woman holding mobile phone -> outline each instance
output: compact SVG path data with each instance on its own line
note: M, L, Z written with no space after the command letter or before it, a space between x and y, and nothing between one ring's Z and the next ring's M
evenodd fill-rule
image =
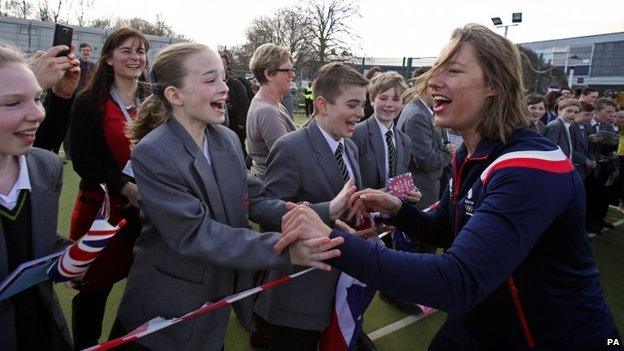
M138 190L133 178L130 165L130 143L124 133L125 125L135 119L142 100L148 93L145 74L149 44L142 33L127 27L121 27L108 36L102 48L102 52L91 79L83 92L77 96L73 106L70 135L72 140L71 151L74 170L81 176L80 186L71 220L70 237L75 240L87 232L98 211L105 194L99 184L105 184L110 198L111 208L110 221L114 223L123 217L129 224L113 239L90 268L80 284L75 287L80 291L72 300L72 325L75 349L81 349L97 344L101 333L103 316L108 296L114 283L126 277L132 264L132 248L140 230L137 205L138 199Z

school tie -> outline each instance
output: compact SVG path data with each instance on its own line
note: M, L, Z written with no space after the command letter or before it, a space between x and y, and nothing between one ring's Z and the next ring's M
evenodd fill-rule
M386 142L388 151L388 179L396 176L397 159L397 155L396 148L393 142L393 134L392 130L388 130L385 135Z
M343 144L339 143L335 153L335 157L344 183L347 183L349 179L349 175L348 172L343 156Z

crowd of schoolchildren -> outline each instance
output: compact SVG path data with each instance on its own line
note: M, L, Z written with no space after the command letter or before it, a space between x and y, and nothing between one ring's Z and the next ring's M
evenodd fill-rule
M507 40L481 26L471 25L456 30L442 61L410 88L397 72L373 72L368 79L346 63L332 62L320 67L306 96L313 106L312 118L303 126L295 125L282 101L296 75L288 49L268 43L258 47L249 66L261 86L250 102L244 86L227 74L227 58L198 43L179 43L163 49L148 68L149 43L143 34L131 28L118 28L107 36L96 64L88 64L89 44L81 45L82 58L55 55L67 47L56 47L27 59L11 45L0 44L0 222L0 279L22 262L52 253L70 243L55 233L63 166L56 153L64 140L80 183L71 217L70 237L73 241L85 234L104 200L110 199L111 223L125 217L130 223L114 238L84 276L70 284L79 291L72 300L72 342L51 283L43 283L0 303L0 348L8 350L79 350L99 343L107 299L114 284L127 277L127 283L110 336L119 338L154 317L178 317L206 303L309 266L319 268L289 283L232 305L241 323L251 331L251 343L275 350L315 350L330 322L338 277L340 247L349 250L350 234L324 233L329 226L354 235L372 235L372 231L354 231L351 210L361 205L357 189L385 189L388 179L410 171L415 185L399 203L420 224L426 218L443 221L446 233L448 196L474 196L445 176L457 152L469 163L486 148L502 151L506 140L515 146L524 134L544 152L556 158L560 151L525 127L529 125L557 145L583 177L587 191L587 228L597 234L610 225L603 220L610 202L623 210L624 144L624 115L609 92L602 99L594 89L584 89L576 100L569 89L562 89L560 98L531 95L525 100L533 120L530 124L518 95L501 95L490 81L520 81L516 50ZM543 220L544 228L533 228L540 254L523 244L528 261L543 254L558 267L570 264L564 293L573 309L584 308L578 318L589 318L603 330L591 331L579 345L594 345L603 335L618 336L604 299L587 244L575 237L573 245L583 245L577 261L550 257L539 234L560 229L558 219L573 212L567 208ZM222 350L231 309L225 308L159 331L123 347L127 350ZM469 274L471 262L460 268L461 254L452 239L441 245L414 234L400 261L409 266L418 258L421 271L433 272L430 286L458 286L471 280L453 274ZM506 292L487 273L474 271L496 286L486 292L465 291L465 296L476 296L472 302L438 301L446 294L425 288L433 306L475 319L481 297L498 301ZM565 330L543 325L529 294L528 319L539 343L572 346L566 339L576 331L576 324L565 324ZM485 71L483 51L507 49L508 74ZM503 336L490 344L514 347L533 340L512 320L513 332L495 330ZM433 115L453 115L452 111L462 111L443 126L462 131L466 146L448 139L452 133L435 128ZM463 227L482 220L484 211L456 225L454 234L464 243ZM485 110L499 117L495 122L481 122L463 112ZM412 304L421 299L401 293L391 283L388 294ZM474 330L453 329L452 338L460 330L483 343L479 322ZM574 185L577 178L562 171L544 181L563 179ZM363 332L357 344L363 349L376 349ZM425 215L420 211L442 198L440 207ZM567 310L566 303L554 303L553 315ZM395 241L406 238L398 221ZM317 230L299 230L315 223L311 216L318 216ZM278 250L287 232L290 242L284 251ZM473 241L470 252L488 252ZM416 246L421 239L434 247L424 250ZM444 255L431 254L438 246L449 249ZM517 267L504 265L510 280ZM582 295L575 295L581 281L586 288ZM390 216L406 216L393 207ZM250 221L260 224L260 232L251 228ZM462 299L458 290L447 296ZM509 89L520 93L522 83ZM498 60L497 55L485 55L487 60ZM487 198L485 189L474 197ZM488 37L490 44L473 39Z
M533 128L560 147L566 156L570 158L584 181L587 201L586 229L591 233L601 235L604 229L613 229L613 225L604 220L610 204L616 206L620 212L624 211L624 93L606 89L601 95L597 89L591 88L580 89L575 92L569 88L565 87L559 90L551 91L544 96L530 93L525 99L534 123Z

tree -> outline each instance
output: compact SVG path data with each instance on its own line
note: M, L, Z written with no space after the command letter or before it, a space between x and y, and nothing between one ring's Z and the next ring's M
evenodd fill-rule
M307 5L307 12L309 17L308 28L312 35L311 48L312 52L321 65L331 60L341 59L339 53L347 52L347 44L345 40L349 38L357 40L359 38L350 27L349 22L354 16L360 16L358 3L354 0L308 0Z
M89 10L89 9L93 8L95 0L78 0L77 4L76 15L76 22L79 26L83 27L87 25L88 21L89 22L86 15Z
M93 20L90 24L92 27L106 29L112 29L123 26L131 27L139 31L144 34L150 35L161 36L169 38L184 40L188 40L184 35L174 32L164 20L162 15L158 14L156 17L156 22L154 23L138 17L130 18L119 18L115 19L105 18L100 18Z
M61 14L64 9L64 4L65 4L64 0L40 0L38 7L39 20L46 22L53 22L55 23L59 21Z
M156 20L154 24L155 29L156 35L167 37L172 36L170 35L174 34L172 30L166 23L165 18L164 20L164 15L160 13L156 15Z
M90 22L91 27L98 28L106 29L110 29L113 28L113 24L111 19L109 18L96 18Z
M249 64L252 55L256 47L253 47L248 43L245 44L232 46L233 47L219 46L218 49L219 53L227 55L229 61L229 65L231 70L238 74L245 72L245 73L249 72Z
M282 35L278 37L278 41L288 48L293 58L295 65L300 65L309 60L311 53L310 41L311 39L311 34L308 29L310 25L310 19L306 16L303 15L304 11L301 7L283 8L280 17L282 30L277 32Z
M305 11L300 7L297 6L293 7L283 8L277 9L271 16L262 16L254 19L246 31L247 41L247 48L252 52L259 46L265 43L272 43L287 47L293 57L294 64L298 65L306 61L310 55L310 47L309 43L311 39L309 31L309 21L308 17L304 15Z
M6 14L9 14L19 18L25 19L30 18L33 12L33 5L30 1L26 0L10 0L5 3L5 7L7 11Z

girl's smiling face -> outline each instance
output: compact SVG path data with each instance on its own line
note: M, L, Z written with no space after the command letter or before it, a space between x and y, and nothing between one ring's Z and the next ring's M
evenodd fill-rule
M34 142L36 131L45 116L44 109L41 102L42 91L33 73L26 65L18 63L13 63L0 66L0 81L5 83L0 85L0 155L10 155L17 156L29 152Z

